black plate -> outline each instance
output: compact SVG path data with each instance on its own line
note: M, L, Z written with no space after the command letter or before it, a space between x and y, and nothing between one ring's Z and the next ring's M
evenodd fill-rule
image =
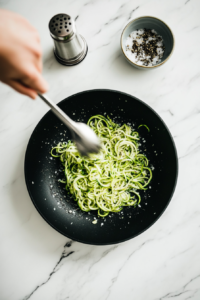
M33 202L36 208L43 218L56 230L66 236L74 240L88 244L101 245L113 244L125 241L134 237L141 233L151 226L162 214L169 203L174 191L176 184L178 172L178 162L176 149L171 134L162 120L153 109L140 100L130 95L118 91L108 90L91 90L76 94L65 99L59 103L59 107L65 111L73 120L86 122L92 116L96 114L108 115L115 118L118 123L130 123L140 133L142 140L142 149L146 154L153 169L153 179L147 191L140 193L142 198L141 207L133 208L124 208L121 214L113 214L104 219L98 219L96 226L92 222L97 212L87 213L83 213L78 207L76 202L66 193L64 185L57 181L63 178L63 168L58 158L52 158L49 153L52 147L62 140L66 141L70 138L68 130L54 114L50 111L43 117L34 130L29 141L26 153L25 162L25 177L28 191ZM137 129L140 124L146 124L150 129L150 133L144 126Z

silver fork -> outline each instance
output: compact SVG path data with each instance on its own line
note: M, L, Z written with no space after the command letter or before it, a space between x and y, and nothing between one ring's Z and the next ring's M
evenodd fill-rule
M99 138L97 136L91 128L87 125L83 123L74 121L61 110L54 102L49 99L47 95L42 94L38 94L38 95L51 109L56 116L70 129L72 136L72 138L76 144L77 148L79 152L82 156L88 156L90 152L91 153L97 153L100 151L101 147Z

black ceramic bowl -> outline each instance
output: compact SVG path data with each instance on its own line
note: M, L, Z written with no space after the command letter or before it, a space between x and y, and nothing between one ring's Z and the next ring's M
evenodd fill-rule
M98 245L107 245L122 242L132 238L138 235L150 227L162 214L171 200L176 184L178 172L178 164L176 148L171 135L168 129L162 120L155 111L142 101L130 95L118 91L108 90L90 90L73 95L65 99L59 103L59 107L65 111L73 120L86 122L92 116L96 114L108 115L111 117L116 117L116 121L120 123L131 123L140 134L142 141L142 149L148 158L153 171L153 178L146 192L141 191L141 207L133 208L124 208L121 214L112 214L104 219L98 219L97 225L92 223L97 212L84 213L78 208L77 204L70 195L68 195L63 184L59 183L58 180L63 178L63 168L58 158L51 158L50 153L51 147L62 140L67 141L70 137L68 130L54 114L50 111L43 117L36 127L32 134L28 144L25 159L25 176L28 192L36 208L43 218L56 230L71 239L84 243ZM150 129L150 133L144 126L137 129L140 124L146 124Z

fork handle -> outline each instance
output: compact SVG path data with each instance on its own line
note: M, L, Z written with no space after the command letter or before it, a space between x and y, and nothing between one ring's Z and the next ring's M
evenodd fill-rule
M38 93L38 95L51 109L56 116L72 131L76 131L75 128L75 122L67 115L52 101L51 101L47 95L41 94Z

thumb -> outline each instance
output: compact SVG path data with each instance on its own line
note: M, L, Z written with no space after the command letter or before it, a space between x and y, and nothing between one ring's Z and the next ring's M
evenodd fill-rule
M44 78L43 78L41 73L37 70L36 69L33 71L28 73L26 77L21 80L23 84L30 88L31 89L37 91L35 92L44 93L48 90L48 85Z

